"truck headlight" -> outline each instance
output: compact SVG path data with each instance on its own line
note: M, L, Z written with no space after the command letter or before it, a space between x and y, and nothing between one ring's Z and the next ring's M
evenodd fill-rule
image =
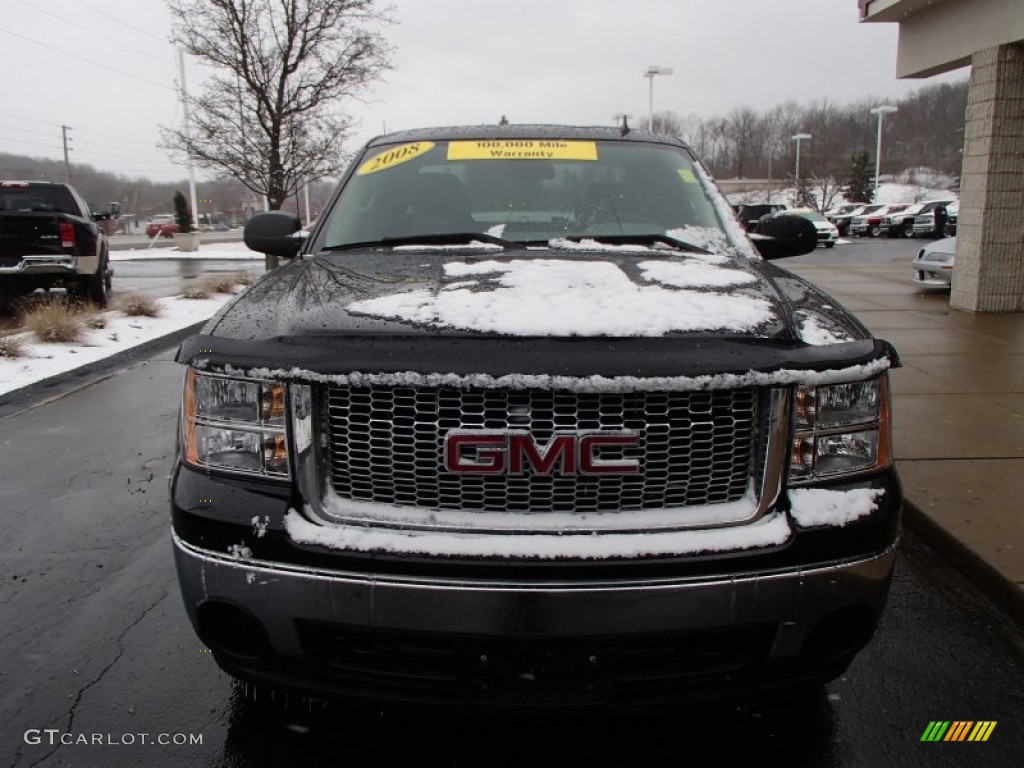
M887 373L869 380L815 387L799 386L795 392L794 416L795 428L790 459L790 481L795 483L875 470L888 465L891 456L888 382Z
M277 381L241 379L200 373L190 368L186 373L182 412L182 445L185 462L195 466L285 479L289 474L288 452L285 428L285 386Z

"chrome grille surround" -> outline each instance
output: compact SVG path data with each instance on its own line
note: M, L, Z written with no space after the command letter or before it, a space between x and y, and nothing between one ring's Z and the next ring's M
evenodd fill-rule
M757 520L775 501L781 488L789 413L789 389L781 387L707 391L589 393L573 391L438 388L434 387L313 386L315 446L299 455L299 485L312 513L326 521L380 525L373 508L423 510L423 528L448 529L429 520L431 510L476 513L499 512L528 516L546 512L603 513L629 511L666 512L663 528L710 527L670 514L686 507L712 508L721 503L757 496L755 511L725 525ZM582 430L637 430L642 436L634 457L641 463L641 474L631 477L536 476L530 469L523 476L461 476L448 474L443 467L444 434L455 429L526 430L541 443L555 433ZM353 507L343 515L329 513L324 507L327 495Z

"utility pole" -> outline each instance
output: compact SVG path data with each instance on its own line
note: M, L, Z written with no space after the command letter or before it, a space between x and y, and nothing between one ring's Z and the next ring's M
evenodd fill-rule
M71 178L71 171L69 158L68 131L71 130L69 126L62 125L63 148L65 169L65 181L70 184Z
M305 225L308 229L311 221L311 215L309 197L309 191L310 181L307 179L303 189L306 215Z
M191 129L187 96L183 50L179 47L178 54L180 85L186 145L191 143ZM199 215L191 150L188 154L189 185L192 217L197 231L199 226Z

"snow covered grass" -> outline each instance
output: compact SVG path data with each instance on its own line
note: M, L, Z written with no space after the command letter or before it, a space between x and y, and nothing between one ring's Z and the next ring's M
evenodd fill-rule
M948 177L918 169L919 173L899 176L895 181L881 183L874 202L885 204L911 203L936 199L954 199L960 196L950 191L953 180ZM767 191L757 190L753 191L732 193L727 196L732 204L756 204L769 202ZM786 188L771 191L771 202L785 204L793 208L796 197L796 188ZM844 198L840 197L834 201L835 206L846 202Z
M112 251L110 255L111 261L164 260L170 259L179 260L263 260L263 254L249 250L242 242L230 242L226 243L216 243L202 244L199 251L193 252L182 252L174 248L146 248Z
M161 337L212 317L212 315L232 297L222 294L203 300L185 300L178 297L158 299L154 301L158 316L126 316L114 309L100 313L105 320L105 328L83 327L78 342L43 343L36 340L33 334L26 332L5 337L0 342L7 350L18 349L20 356L12 357L0 352L0 394L10 392L42 380L106 358L156 338Z

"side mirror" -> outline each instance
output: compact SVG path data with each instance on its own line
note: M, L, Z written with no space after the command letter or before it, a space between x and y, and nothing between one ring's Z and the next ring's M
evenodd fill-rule
M764 259L771 260L803 255L814 251L817 246L817 230L812 222L802 217L781 213L763 217L758 223L757 232L750 235L752 241Z
M254 215L245 225L243 234L245 245L253 251L286 258L294 258L298 253L305 239L292 236L301 229L301 221L294 213L280 211L269 211Z

